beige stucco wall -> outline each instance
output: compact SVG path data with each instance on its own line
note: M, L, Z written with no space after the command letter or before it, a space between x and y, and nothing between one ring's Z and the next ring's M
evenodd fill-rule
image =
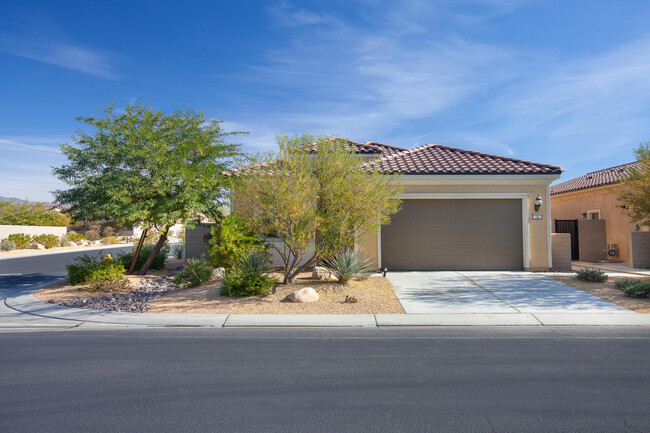
M631 232L631 255L632 267L644 269L650 267L650 232Z
M553 271L571 271L571 235L568 233L551 233L552 245Z
M487 176L474 176L442 177L437 179L433 176L429 179L411 179L407 176L402 176L399 180L405 194L456 194L459 198L464 194L525 194L528 198L528 210L527 214L528 226L529 260L528 270L548 270L550 266L550 233L548 217L548 185L555 179L543 177L505 176L491 178ZM379 249L377 234L368 234L359 240L360 249L378 265ZM534 201L537 195L541 196L544 203L539 212L534 212ZM532 220L532 213L542 214L543 220Z
M60 237L67 233L67 227L51 226L34 226L12 225L0 225L0 240L7 238L10 234L23 234L35 236L35 235L50 234Z
M551 196L552 218L562 220L582 220L582 214L592 210L600 210L600 218L606 221L606 244L617 244L619 248L619 259L623 261L629 260L631 256L630 234L633 230L634 221L619 207L620 203L617 199L617 194L620 189L620 185L615 185L582 190ZM643 227L641 231L648 231L648 227ZM554 231L554 223L551 227Z

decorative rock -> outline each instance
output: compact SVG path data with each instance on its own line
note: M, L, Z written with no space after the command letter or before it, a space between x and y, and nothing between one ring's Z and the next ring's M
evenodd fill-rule
M94 242L95 245L100 245L101 243L101 241L99 240L95 241Z
M32 249L44 250L47 248L41 244L33 244L29 247Z
M72 241L68 241L67 244L68 247L77 247L77 244L76 243Z
M305 303L318 301L319 297L315 290L311 287L307 287L295 291L288 295L287 299L293 302L298 303Z
M169 292L174 289L173 279L166 276L161 276L141 280L138 288L127 294L121 293L108 294L104 296L93 298L81 298L57 301L53 299L48 300L49 303L67 307L79 308L95 310L102 310L128 312L144 312L150 308L148 301L156 297Z
M334 276L330 271L325 268L320 266L315 266L312 272L312 279L325 280L333 279L335 277Z
M219 267L215 269L213 275L218 278L224 278L225 274L225 270L223 267Z
M90 244L84 239L81 239L80 243L82 246L86 246Z

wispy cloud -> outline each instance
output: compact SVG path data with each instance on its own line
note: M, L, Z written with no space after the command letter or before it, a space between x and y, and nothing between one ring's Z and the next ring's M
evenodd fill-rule
M10 137L12 138L0 138L0 149L7 151L30 152L42 153L43 152L57 154L61 154L58 145L38 144L41 143L56 143L66 141L64 140L37 138L21 138L23 137L16 138Z
M608 158L630 159L632 145L650 138L650 126L647 121L650 110L650 82L647 78L650 74L650 36L633 42L594 56L578 58L539 66L537 74L525 77L517 83L504 88L491 102L485 112L490 114L476 126L476 131L488 125L494 138L511 143L524 143L544 158L564 159L565 168L584 166L586 161L594 161L594 169Z
M269 11L276 20L276 22L284 26L292 27L297 26L310 26L322 24L334 24L339 21L333 15L326 13L321 13L301 8L295 7L286 1L282 1L270 6Z
M115 55L106 51L83 46L51 41L43 40L28 40L5 38L0 40L0 50L9 54L86 73L100 78L113 79L119 78L114 69Z

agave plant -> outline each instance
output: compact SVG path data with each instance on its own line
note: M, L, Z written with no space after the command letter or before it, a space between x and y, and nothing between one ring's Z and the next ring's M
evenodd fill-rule
M370 259L361 256L359 252L349 248L340 251L330 259L323 260L322 265L332 273L337 278L339 283L346 284L352 278L365 278L371 275L373 271L373 265Z
M213 274L213 267L204 259L196 259L190 258L181 272L174 277L174 282L177 287L187 288L198 286L210 280Z
M251 250L244 258L242 262L242 268L253 271L258 274L261 274L267 271L269 268L268 254L265 251Z
M185 251L185 248L183 244L178 244L173 247L172 252L173 256L178 259L182 259L184 255Z

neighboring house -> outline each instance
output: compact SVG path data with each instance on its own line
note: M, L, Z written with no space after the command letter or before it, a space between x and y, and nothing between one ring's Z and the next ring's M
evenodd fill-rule
M552 266L551 247L551 226L549 218L549 184L561 176L561 167L493 155L432 144L409 150L373 142L359 143L350 141L359 154L365 158L367 164L388 174L400 174L398 181L403 188L402 208L380 232L371 234L359 240L359 248L375 262L377 267L397 270L547 270ZM535 210L535 199L542 204L539 211ZM233 200L233 212L237 211L236 200Z
M573 247L572 255L574 260L598 261L607 257L611 260L622 261L629 261L631 257L631 232L638 230L648 231L648 227L634 227L639 223L631 220L616 198L622 187L621 182L622 178L629 174L629 168L638 163L634 162L592 172L584 175L552 186L551 191L552 217L554 221L553 228L554 232L566 232L572 234ZM586 245L584 240L580 240L580 229L582 225L586 226L584 231L592 239L598 242L594 245ZM582 245L583 250L587 248L592 249L591 260L585 258L586 251L580 251ZM606 249L608 244L612 252L607 255L601 250ZM604 220L597 224L584 221Z

